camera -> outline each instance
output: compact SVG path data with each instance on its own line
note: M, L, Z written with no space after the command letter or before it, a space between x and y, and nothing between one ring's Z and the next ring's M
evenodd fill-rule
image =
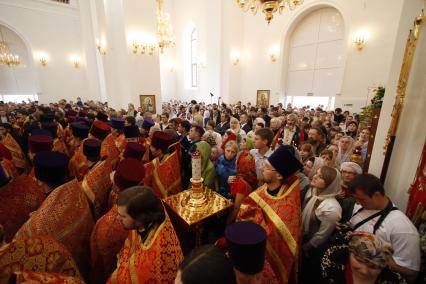
M353 229L346 223L342 224L341 223L340 230L337 230L335 234L331 237L330 242L331 244L336 245L346 244L349 242L350 238L348 235L348 233L353 231Z

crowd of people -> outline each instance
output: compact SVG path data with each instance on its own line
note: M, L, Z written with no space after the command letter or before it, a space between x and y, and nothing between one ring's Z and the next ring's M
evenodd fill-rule
M106 103L78 100L74 102L63 100L43 106L37 102L0 103L0 283L95 283L408 283L415 283L421 267L419 232L406 216L389 198L379 179L365 171L370 131L368 125L359 125L359 116L337 108L333 111L307 107L294 108L290 105L255 106L250 104L213 104L173 101L163 103L161 115L144 112L130 103L127 110L113 109ZM205 186L232 201L233 206L226 215L211 221L203 238L205 245L195 248L188 253L182 248L182 239L162 200L191 187L193 155L201 155L201 174Z

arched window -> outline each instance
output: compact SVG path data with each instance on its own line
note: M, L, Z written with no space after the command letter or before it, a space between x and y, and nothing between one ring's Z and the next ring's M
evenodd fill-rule
M319 105L323 105L329 109L334 109L335 95L340 95L343 82L345 50L344 27L343 17L340 12L333 8L322 8L309 14L299 23L291 34L287 75L286 94L287 98L285 103L291 103L297 107L309 105L314 108Z
M191 67L190 65L191 75L191 87L195 89L198 85L198 77L197 56L197 40L198 42L197 32L196 28L194 28L191 33L190 40L190 59Z

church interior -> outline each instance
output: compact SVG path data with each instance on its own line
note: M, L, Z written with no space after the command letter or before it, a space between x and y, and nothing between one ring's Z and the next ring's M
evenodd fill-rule
M0 180L0 245L0 283L298 283L342 283L426 283L426 133L424 113L426 109L426 0L42 0L0 0ZM324 269L324 260L330 251L314 241L326 234L329 241L334 228L325 230L326 222L344 220L346 200L340 200L341 192L327 193L338 178L344 183L345 163L356 163L356 182L346 184L353 200L347 221L352 223L370 210L359 195L359 188L378 186L385 190L366 194L376 205L380 222L369 233L379 235L393 246L394 257L389 264L375 263L378 274L357 274L355 266L338 272ZM293 185L302 188L303 181L298 172L307 180L306 191L288 204L301 203L290 214L298 214L299 224L282 217L277 195L292 199ZM146 198L137 207L149 206L151 222L141 221L132 210L133 195ZM394 220L408 244L393 243L390 229L383 229L387 215ZM35 261L34 256L17 257L14 253L25 250L30 239L46 248ZM252 174L240 173L239 163L245 152L254 161ZM366 242L355 227L348 245L351 257L356 254L358 242ZM302 145L316 139L313 130L323 139L312 147L312 160L304 159ZM337 171L321 192L318 179L328 176L323 167ZM324 282L302 277L309 267L324 278ZM40 259L50 252L58 254L55 266ZM323 161L322 144L330 153L333 165ZM351 152L345 153L340 143L346 138L351 141ZM208 273L208 255L218 264ZM331 213L319 216L326 203ZM383 277L394 277L394 282L380 282ZM254 252L264 251L258 264ZM66 170L60 183L56 178L62 174L59 165ZM13 214L21 204L26 204L18 215ZM352 121L357 127L353 134L349 128ZM211 164L213 177L206 173ZM310 161L311 174L305 171ZM62 201L75 200L72 206ZM45 133L53 128L53 137ZM261 211L262 221L254 212ZM53 211L53 217L42 219ZM356 224L368 231L367 225Z

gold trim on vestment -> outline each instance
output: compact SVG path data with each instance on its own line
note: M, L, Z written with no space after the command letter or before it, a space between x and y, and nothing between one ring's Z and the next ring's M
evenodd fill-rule
M258 204L274 224L283 239L287 244L293 256L297 256L297 243L290 232L285 224L269 204L260 197L256 191L249 195L257 205ZM293 191L294 188L299 184L299 180L296 180L290 187L280 198L283 198Z

